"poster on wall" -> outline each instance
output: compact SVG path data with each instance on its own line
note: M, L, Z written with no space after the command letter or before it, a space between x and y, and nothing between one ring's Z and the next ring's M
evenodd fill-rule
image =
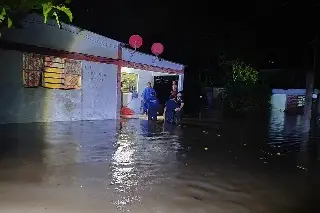
M43 87L53 89L81 89L81 71L82 67L80 61L66 59L57 57L47 56L45 58L45 64L43 78Z
M66 90L71 89L81 89L81 83L82 65L81 61L74 60L62 58L51 56L44 56L36 54L24 53L23 56L23 83L25 87L41 87L52 89L62 89Z
M44 65L44 56L38 54L34 54L24 53L23 56L23 85L26 87L37 87L41 86L41 81L42 73Z

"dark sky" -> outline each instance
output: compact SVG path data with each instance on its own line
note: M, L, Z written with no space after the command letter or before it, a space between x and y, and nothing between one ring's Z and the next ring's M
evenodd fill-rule
M128 41L131 34L140 34L145 42L141 51L150 53L150 48L153 42L160 42L164 44L165 49L163 57L167 59L193 66L204 68L212 66L220 54L229 57L239 57L250 63L262 68L275 67L305 67L312 66L312 45L307 43L315 38L320 28L320 4L310 1L281 1L261 0L251 1L247 0L235 1L228 0L220 1L199 0L195 1L152 0L148 1L132 0L109 0L105 1L97 0L74 0L72 7L75 18L73 24L108 37L124 42ZM268 63L271 59L275 64Z

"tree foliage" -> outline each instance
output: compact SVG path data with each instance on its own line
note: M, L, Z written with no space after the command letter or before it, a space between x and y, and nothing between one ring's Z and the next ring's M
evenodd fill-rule
M137 88L138 78L137 74L133 73L128 73L122 72L124 73L121 73L122 84L122 88L123 92L132 92L132 90L136 90Z
M67 15L70 22L74 21L73 20L73 15L70 9L66 5L70 3L71 0L63 0L65 1L57 0L0 0L0 24L6 24L9 29L11 27L15 24L12 20L15 15L20 14L26 14L32 11L38 12L42 14L44 18L44 23L48 23L47 22L49 18L55 18L55 19L60 28L61 26L60 19L60 15L63 14Z
M227 83L225 89L223 100L223 107L226 112L233 114L242 114L255 113L261 110L266 110L269 106L269 92L268 88L263 85L259 83L259 75L257 70L242 61L238 60L232 60L234 61L223 62L226 67Z
M228 78L228 82L229 84L231 83L232 84L237 82L243 84L253 84L257 83L258 79L258 71L249 65L242 61L238 59L230 61L228 61L224 62L225 66L226 64L228 68L226 69Z

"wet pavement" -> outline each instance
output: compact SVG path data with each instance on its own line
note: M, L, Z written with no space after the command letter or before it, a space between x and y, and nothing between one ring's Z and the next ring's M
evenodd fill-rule
M280 112L273 112L268 120L259 119L252 121L225 119L206 119L201 122L190 120L180 127L150 123L144 120L103 121L63 123L4 125L0 127L1 140L0 169L0 212L7 213L35 212L48 213L129 212L138 213L288 213L319 212L320 166L320 139L315 128L312 135L303 133L302 116L285 116Z

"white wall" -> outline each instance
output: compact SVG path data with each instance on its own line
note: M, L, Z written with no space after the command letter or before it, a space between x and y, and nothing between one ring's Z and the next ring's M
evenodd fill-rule
M271 97L271 106L273 110L275 110L284 111L286 108L286 96L288 95L284 94L272 94Z
M88 120L116 119L116 103L117 99L116 90L117 89L116 82L117 68L115 65L111 65L87 62L83 62L82 90L62 90L39 88L24 88L22 82L22 53L15 51L0 50L0 62L1 66L0 79L0 123L17 123L40 122L63 121Z
M1 31L3 40L50 48L86 54L111 58L117 58L118 46L119 42L78 28L67 24L62 24L62 29L59 29L55 21L49 20L47 24L43 24L43 17L37 14L31 14L22 22L23 28L19 29L15 28L5 29Z
M83 75L83 105L82 107L83 111L82 120L94 120L113 119L117 118L116 114L117 110L117 67L116 65L97 63L88 62L84 62Z

